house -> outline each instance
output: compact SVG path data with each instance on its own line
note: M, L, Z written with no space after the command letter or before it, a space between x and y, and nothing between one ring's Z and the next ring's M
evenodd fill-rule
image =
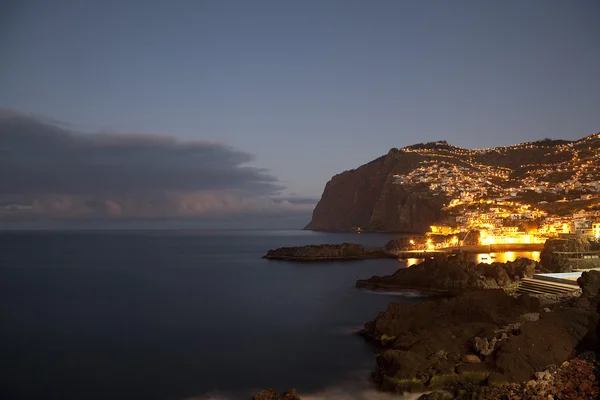
M593 234L596 239L596 240L600 239L600 221L597 221L592 224L592 226Z

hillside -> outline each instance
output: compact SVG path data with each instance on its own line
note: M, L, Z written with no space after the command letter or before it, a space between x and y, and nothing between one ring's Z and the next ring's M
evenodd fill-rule
M327 183L322 196L313 213L312 221L304 229L315 230L339 231L360 229L370 231L403 232L423 232L446 215L449 205L506 197L517 198L527 198L534 194L537 201L562 199L589 193L600 193L600 134L594 134L577 141L546 140L490 149L469 150L453 146L444 141L413 145L399 149L392 149L385 155L356 169L344 172L335 176Z

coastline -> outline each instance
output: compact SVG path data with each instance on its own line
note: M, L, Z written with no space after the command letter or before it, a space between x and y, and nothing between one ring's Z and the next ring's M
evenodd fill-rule
M544 269L539 262L523 258L508 262L476 263L469 258L473 253L555 251L551 244L546 250L543 244L507 244L503 245L475 245L434 251L419 265L399 269L391 275L357 280L354 287L375 292L416 292L429 298L425 303L410 305L393 302L372 321L367 322L359 334L374 346L377 366L371 377L378 390L395 393L445 390L454 394L484 395L491 399L501 398L509 392L524 399L542 397L528 397L531 393L545 395L547 389L559 394L564 389L571 394L572 388L553 385L554 380L562 383L563 375L571 376L574 372L569 367L570 360L579 368L595 369L589 361L572 358L590 347L589 338L597 328L598 316L596 309L600 304L600 271L584 273L578 282L581 290L547 303L542 296L515 293L520 281ZM307 252L302 261L349 260L362 258L343 254L336 257L317 257ZM390 249L364 257L366 258L396 258L400 255L417 253ZM585 378L583 394L598 394L598 381ZM305 249L336 249L335 245L298 247Z

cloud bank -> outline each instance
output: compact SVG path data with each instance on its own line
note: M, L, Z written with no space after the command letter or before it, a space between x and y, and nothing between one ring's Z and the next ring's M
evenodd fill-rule
M279 195L285 188L267 170L247 165L253 160L253 155L222 144L203 141L182 141L168 135L99 133L91 134L77 133L58 123L4 110L0 112L0 219L7 220L35 218L52 219L97 218L116 219L213 218L217 216L248 215L276 216L311 212L316 200L297 197L286 198Z

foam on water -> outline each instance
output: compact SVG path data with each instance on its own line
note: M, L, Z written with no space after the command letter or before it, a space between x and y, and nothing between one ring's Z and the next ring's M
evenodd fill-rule
M352 388L351 386L347 387L343 386L329 388L315 393L298 393L302 400L416 400L422 395L431 392L404 393L403 395L381 392L374 389L367 389L357 390ZM186 398L181 400L241 400L240 397L219 393L213 393L205 395Z

